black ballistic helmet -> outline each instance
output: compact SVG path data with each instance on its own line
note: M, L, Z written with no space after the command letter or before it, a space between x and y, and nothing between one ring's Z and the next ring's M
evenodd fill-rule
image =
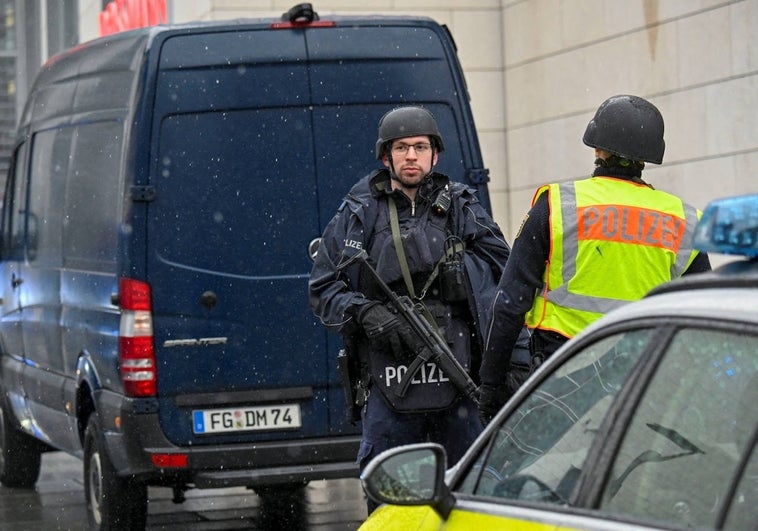
M421 107L415 106L407 106L393 109L385 114L379 121L378 138L376 144L376 158L381 159L387 148L387 144L398 138L420 136L429 136L433 147L438 152L445 150L442 138L435 120L431 112Z
M642 98L631 95L618 95L608 99L599 106L594 117L589 123L584 134L583 142L588 146L605 150L627 159L661 164L665 148L664 135L664 123L661 113L653 104Z

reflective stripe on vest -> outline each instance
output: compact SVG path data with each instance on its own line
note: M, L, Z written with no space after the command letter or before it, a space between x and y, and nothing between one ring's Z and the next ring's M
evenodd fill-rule
M570 337L604 314L630 301L639 299L653 287L661 282L681 276L697 254L691 247L699 212L674 196L623 180L611 178L592 178L580 181L542 187L535 196L535 200L545 191L549 192L551 241L550 258L543 279L548 290L539 294L527 316L527 325L553 330ZM668 271L660 271L658 264L669 263ZM628 277L628 271L639 272L639 277ZM583 272L578 275L578 269L584 267Z

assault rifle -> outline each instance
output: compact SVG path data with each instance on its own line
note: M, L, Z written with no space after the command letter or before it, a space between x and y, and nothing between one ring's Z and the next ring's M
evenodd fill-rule
M395 393L399 397L405 396L413 378L424 363L433 362L448 376L453 384L466 396L478 404L477 386L450 350L446 341L423 315L421 304L414 304L408 296L399 296L383 281L377 272L368 261L366 250L362 250L338 266L339 271L357 262L362 262L371 273L380 287L387 296L390 302L396 309L400 318L405 320L415 334L422 340L422 345L416 350L416 356L401 379Z

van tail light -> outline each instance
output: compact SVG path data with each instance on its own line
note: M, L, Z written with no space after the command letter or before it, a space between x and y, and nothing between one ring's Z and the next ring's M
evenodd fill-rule
M161 468L188 468L188 454L182 453L177 454L161 453L157 453L155 454L151 454L151 460L154 466Z
M126 395L132 397L151 397L157 394L156 367L153 334L151 295L150 287L147 283L127 278L119 278L119 301L121 312L119 335L119 357L122 381Z

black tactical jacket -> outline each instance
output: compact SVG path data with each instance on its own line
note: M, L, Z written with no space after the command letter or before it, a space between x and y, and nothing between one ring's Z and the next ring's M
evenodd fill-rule
M368 250L380 209L387 209L387 196L394 193L398 204L408 198L399 191L391 191L389 170L378 170L358 181L348 193L336 214L325 229L310 276L309 287L310 304L314 312L326 326L339 331L353 340L362 333L353 320L358 308L371 301L359 288L364 282L359 264L338 272L338 265L363 249ZM465 248L464 260L470 285L469 310L475 321L476 333L480 350L482 346L482 333L488 327L491 301L511 250L498 226L479 202L473 190L464 184L452 182L444 175L434 172L420 187L416 203L433 201L440 189L448 184L452 198L449 229L464 242ZM419 212L428 211L428 205L420 205ZM384 279L389 283L394 279Z

